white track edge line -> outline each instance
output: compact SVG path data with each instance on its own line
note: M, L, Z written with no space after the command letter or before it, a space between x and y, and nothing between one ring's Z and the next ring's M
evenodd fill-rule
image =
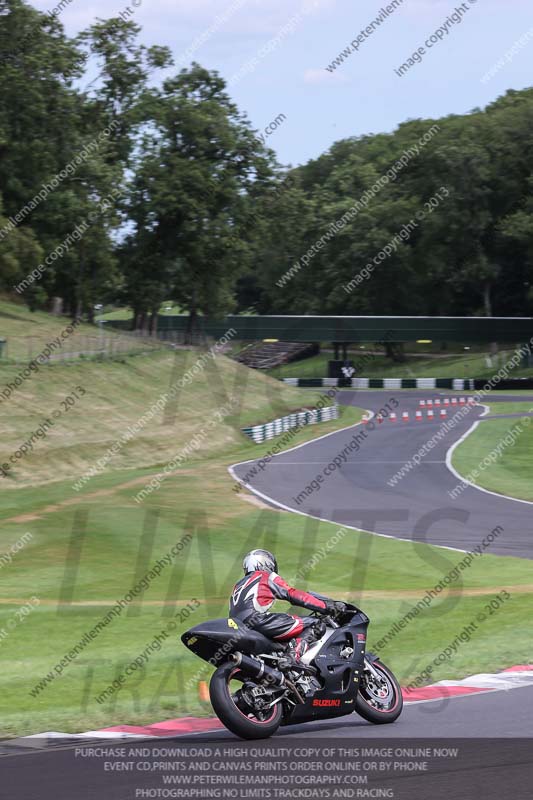
M307 445L318 441L358 426L362 425L362 421L361 421L327 433L295 446L288 448L277 454L270 457L274 458L278 455L283 455L286 453L291 452ZM234 467L255 462L261 460L261 458L255 458L244 461L235 463L228 467L229 472ZM370 414L370 420L376 415L371 411L366 409L365 413ZM247 485L238 479L237 479L242 485ZM345 406L349 408L351 406Z
M452 460L455 449L465 441L468 437L479 425L484 420L478 419L473 424L448 450L446 454L446 466L454 476L464 483L481 492L486 493L504 499L527 505L533 506L533 501L529 501L513 497L505 494L492 491L473 483L462 476L453 466ZM485 410L481 416L484 417L490 412L490 407L483 405Z
M289 512L316 519L329 524L338 525L359 532L375 536L411 543L416 542L413 539L385 534L356 527L352 525L344 524L291 508L261 492L239 478L235 472L235 468L242 465L255 462L261 459L256 458L241 462L237 462L227 467L228 471L238 484L246 488L252 493L258 496L277 507ZM285 453L316 442L333 435L361 425L363 422L359 422L329 433L283 451ZM431 544L431 546L463 553L467 553L470 551L464 549L441 545ZM365 413L370 413L372 419L375 415L373 411L368 411Z
M347 524L344 524L291 508L261 492L239 478L235 471L236 467L261 460L256 458L241 462L237 462L228 467L228 471L238 484L246 488L252 493L271 503L275 506L287 511L328 523L371 535L405 542L414 543L413 539L370 531ZM451 462L451 458L455 449L476 429L481 420L476 420L466 433L452 445L446 453L446 465L455 477L480 491L502 498L529 505L533 505L533 501L527 501L490 491L465 480L454 468ZM316 442L333 435L361 425L362 421L329 433L283 451L284 454ZM469 553L470 550L425 542L431 546L462 553ZM490 410L488 406L482 404L484 409L482 416L486 416ZM367 411L373 418L375 413ZM512 555L507 556L498 557L517 557Z
M315 519L319 521L345 528L350 529L356 532L410 543L417 543L416 540L373 531L369 531L353 525L346 524L305 512L291 508L261 492L250 485L239 479L233 468L240 465L238 463L227 468L231 475L243 486L251 492L275 506L289 512ZM468 553L468 550L442 545L434 544L430 543L430 546L463 553Z

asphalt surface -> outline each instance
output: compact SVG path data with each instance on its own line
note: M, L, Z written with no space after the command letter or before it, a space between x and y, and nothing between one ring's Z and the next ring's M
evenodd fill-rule
M117 752L126 746L125 755L120 757L82 758L77 750L96 746L97 742L85 741L52 749L20 749L0 757L0 799L19 800L117 800L164 795L142 794L143 789L161 786L161 773L153 774L164 759L164 747L184 745L199 747L207 743L224 747L324 746L327 741L336 746L355 747L362 746L433 747L439 744L471 751L467 758L445 760L428 774L400 775L386 783L394 787L394 797L407 800L434 798L473 798L482 787L484 800L499 800L506 796L530 799L533 779L533 760L531 753L531 712L533 705L533 686L405 706L400 719L392 725L372 726L354 714L334 721L283 728L268 741L242 742L225 730L172 739L138 740L129 743L107 740L99 743ZM103 764L130 760L128 747L143 747L144 755L133 760L144 762L143 771L108 770ZM254 797L243 790L233 797ZM230 749L221 751L228 760L232 757ZM376 786L383 783L383 776L376 776ZM499 739L490 750L491 739Z
M363 530L409 540L465 550L475 549L498 525L504 529L490 546L490 553L533 559L533 504L490 493L468 485L454 498L451 494L461 483L461 476L453 473L447 461L450 449L472 429L473 424L490 425L497 415L482 417L487 408L473 405L465 417L446 433L443 428L462 407L447 407L447 418L440 420L438 407L434 407L435 421L415 421L420 399L447 397L445 392L405 391L342 391L339 402L360 406L377 413L388 404L398 416L396 423L387 419L381 424L351 427L275 456L252 476L260 460L236 465L232 473L269 504ZM427 454L391 486L394 477L425 445ZM491 395L491 402L533 402L533 397ZM266 454L273 444L265 441L261 446L261 453ZM444 435L430 448L429 443L439 431ZM410 422L402 422L401 414L409 411ZM336 457L340 465L330 468ZM315 479L315 489L309 489ZM351 443L354 449L346 452Z
M494 691L405 705L401 715L394 724L381 726L368 723L355 713L339 719L279 728L276 739L336 737L363 740L391 737L402 739L425 738L489 738L494 737L509 738L533 737L533 724L531 710L533 706L533 685L506 691ZM194 735L194 740L201 739L208 741L234 741L235 737L227 731L221 730L215 733Z

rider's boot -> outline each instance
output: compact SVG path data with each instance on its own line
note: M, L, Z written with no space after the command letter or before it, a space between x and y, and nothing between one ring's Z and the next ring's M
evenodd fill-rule
M294 660L299 661L312 644L320 639L326 631L326 624L320 620L314 625L306 630L301 637L296 637L289 642L291 655L296 659Z

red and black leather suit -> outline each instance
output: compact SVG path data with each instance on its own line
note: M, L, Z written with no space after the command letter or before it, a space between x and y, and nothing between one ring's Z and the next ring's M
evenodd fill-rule
M241 620L270 639L281 641L292 639L316 624L317 620L309 617L302 618L284 613L267 613L275 601L279 599L312 610L327 611L328 605L326 600L292 587L275 572L255 571L244 576L234 587L230 600L230 617Z

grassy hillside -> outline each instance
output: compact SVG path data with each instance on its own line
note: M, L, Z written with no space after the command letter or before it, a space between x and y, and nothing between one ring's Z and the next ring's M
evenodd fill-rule
M318 391L297 390L251 370L224 357L208 358L204 369L199 369L203 352L196 350L180 350L100 362L51 364L42 367L0 404L1 415L0 464L5 463L46 419L52 419L53 427L46 432L46 437L36 440L31 451L12 466L5 481L7 485L22 486L79 477L93 464L171 388L188 371L197 370L196 376L144 425L139 433L117 450L107 468L112 470L164 464L204 429L203 441L188 460L192 463L209 455L221 454L242 447L244 439L239 427L270 420L297 408L311 405L323 395ZM21 368L17 366L0 366L0 391L14 381ZM74 397L75 404L65 410L65 397ZM216 423L205 437L205 428L212 420ZM237 404L229 408L229 400L235 394Z
M131 309L127 307L122 307L100 313L96 318L99 320L109 321L118 320L131 320L133 316L133 313ZM163 303L158 313L165 316L176 315L184 313L182 308L171 301L168 301Z
M65 355L78 353L89 354L103 351L107 354L115 352L138 352L162 348L160 344L142 339L137 341L130 336L106 328L104 332L95 326L83 323L76 325L73 332L66 331L71 322L70 318L53 316L45 312L32 312L24 305L0 299L0 339L8 340L4 346L0 365L6 361L27 362L35 358L52 342L60 336L61 346L54 346L52 360L59 360Z
M422 356L407 356L405 363L396 363L383 355L365 356L365 350L354 350L349 353L349 358L355 362L358 377L398 377L411 378L422 377L463 378L490 377L504 364L512 354L510 351L502 351L492 362L493 366L487 366L486 355L478 354L432 358ZM301 361L291 363L271 370L269 374L276 378L291 377L307 378L312 377L326 377L328 373L328 361L333 359L333 354L323 352L318 355ZM533 367L513 370L512 377L524 377L533 376ZM358 362L362 365L357 368Z

